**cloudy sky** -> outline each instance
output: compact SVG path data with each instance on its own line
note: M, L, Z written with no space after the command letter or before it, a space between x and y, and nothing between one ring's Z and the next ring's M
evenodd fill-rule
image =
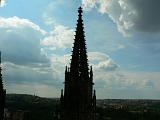
M70 64L71 48L73 44L77 17L77 10L80 5L82 5L84 10L83 19L84 19L86 40L89 59L89 64L93 65L94 73L94 80L98 98L128 98L132 99L137 98L144 99L160 99L160 19L160 0L134 0L54 0L2 0L0 10L0 49L2 53L3 80L8 93L19 93L34 94L45 97L60 97L60 89L63 88L64 74L65 66Z

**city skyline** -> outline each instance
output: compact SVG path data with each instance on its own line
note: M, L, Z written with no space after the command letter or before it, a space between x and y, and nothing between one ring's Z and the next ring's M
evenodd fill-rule
M156 12L159 8L160 4L159 0L154 3L150 0L142 0L141 2L128 0L108 0L104 1L81 0L77 1L69 0L68 1L62 0L43 0L41 1L37 0L29 2L24 0L14 0L16 1L3 0L0 9L0 33L1 37L0 42L0 49L2 52L2 64L4 86L8 93L36 94L45 97L59 97L61 88L64 81L64 73L65 66L70 64L70 52L73 45L77 16L75 12L80 5L82 5L84 10L85 34L87 42L87 47L89 62L93 67L94 75L93 75L98 98L143 99L160 99L160 67L159 63L160 53L160 23L159 21L160 17ZM154 7L149 6L151 3Z

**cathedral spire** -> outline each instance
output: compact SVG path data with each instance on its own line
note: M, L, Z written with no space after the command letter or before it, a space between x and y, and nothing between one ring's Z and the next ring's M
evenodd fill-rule
M83 25L82 14L83 12L81 7L79 7L78 12L78 17L76 30L75 35L74 44L72 54L71 63L69 67L66 67L65 74L64 91L64 93L62 89L61 93L60 104L61 108L60 113L60 120L95 120L95 116L96 114L95 110L96 106L96 95L95 90L93 94L93 84L94 86L93 79L93 74L92 67L91 67L89 72L88 64L87 53L85 41L84 29Z
M79 7L78 12L78 18L77 22L76 33L74 41L74 45L72 53L71 66L71 74L73 74L80 77L87 78L89 77L88 72L88 62L86 48L85 38L84 31L82 16L82 14L83 12L81 7Z

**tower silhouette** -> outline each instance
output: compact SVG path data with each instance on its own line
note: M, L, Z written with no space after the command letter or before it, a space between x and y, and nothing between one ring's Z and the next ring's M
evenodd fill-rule
M3 84L2 75L1 71L2 73L1 62L1 51L0 53L0 120L3 120L4 118L4 114L5 100L6 92L3 88Z
M65 74L64 91L63 89L61 90L60 105L60 120L95 120L96 98L96 96L95 89L93 92L93 84L94 86L93 79L93 74L92 67L88 68L88 63L86 45L85 40L84 29L83 25L82 14L83 12L81 7L79 7L78 12L78 18L77 23L76 32L72 54L71 62L70 67L68 67L66 66Z

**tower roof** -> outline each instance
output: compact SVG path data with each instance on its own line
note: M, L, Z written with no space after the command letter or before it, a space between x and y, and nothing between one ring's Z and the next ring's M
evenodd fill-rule
M79 7L78 12L78 17L76 29L75 34L74 44L72 53L71 64L71 73L72 73L76 76L83 76L83 78L86 77L88 77L88 62L87 55L86 46L85 39L84 30L82 16L83 11L81 7Z

